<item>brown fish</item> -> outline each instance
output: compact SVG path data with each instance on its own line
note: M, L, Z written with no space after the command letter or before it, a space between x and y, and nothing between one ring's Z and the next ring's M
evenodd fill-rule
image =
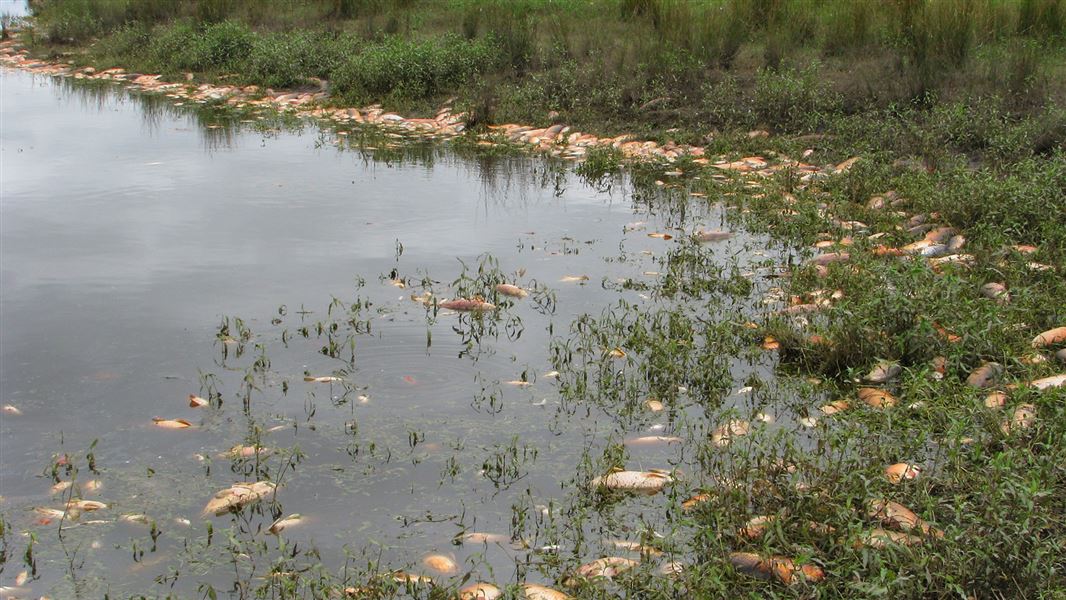
M481 312L495 310L495 305L485 301L479 297L475 297L471 299L460 298L441 302L439 306L446 309L464 312Z
M894 407L898 404L898 400L888 391L877 388L871 388L867 387L858 389L858 397L870 407L882 409Z
M528 292L520 287L511 284L501 283L496 286L496 291L501 294L512 297L520 298L524 298L528 296Z
M1063 343L1066 343L1066 326L1050 329L1039 334L1032 341L1032 348L1043 348Z
M915 513L899 503L882 499L877 499L869 502L867 506L869 517L879 520L884 526L894 528L906 532L917 530L924 534L939 538L944 536L943 532L928 523L919 517Z
M985 389L991 387L1002 375L1004 371L1004 367L1000 364L995 362L985 362L983 365L973 371L967 378L967 385L981 389Z

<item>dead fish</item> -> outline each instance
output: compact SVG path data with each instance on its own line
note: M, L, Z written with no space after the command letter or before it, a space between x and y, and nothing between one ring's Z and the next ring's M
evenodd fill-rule
M780 348L780 342L775 338L767 335L764 339L761 347L765 350L775 350Z
M763 536L768 528L777 518L775 515L760 515L750 519L737 532L740 536L750 540L754 540Z
M936 243L946 243L950 238L956 234L956 230L952 227L936 227L925 234L924 239Z
M268 448L260 446L252 446L238 445L231 448L227 453L229 457L238 458L251 458L257 455L266 456L270 454L271 450Z
M2 409L3 413L11 415L18 416L23 414L21 410L15 406L8 404L9 405L4 405Z
M404 585L426 585L431 586L435 584L429 576L413 574L402 571L394 571L386 576L395 582Z
M926 257L938 257L947 253L947 246L942 243L937 243L924 238L923 240L905 245L901 249L904 253Z
M684 510L690 510L710 500L711 498L710 494L704 493L698 493L683 501L681 505Z
M44 517L51 519L62 519L66 515L68 511L61 510L45 507L35 507L34 512Z
M624 572L632 569L638 566L639 562L628 558L612 556L598 559L582 565L575 572L575 576L585 579L593 579L602 578L611 579ZM570 578L569 584L576 586L577 582Z
M119 520L128 523L144 525L150 524L150 517L144 514L124 514L119 517Z
M446 309L464 312L482 312L495 310L496 306L491 303L485 301L480 297L475 296L471 299L460 298L441 302L439 306Z
M722 447L730 444L735 437L740 437L746 435L750 432L750 423L746 421L738 419L734 419L719 427L712 433L712 442L717 446Z
M943 537L943 532L928 523L916 515L913 511L898 503L881 499L870 500L867 506L867 513L870 518L880 521L884 526L894 528L906 532L918 530L925 535L930 535L936 537Z
M850 403L845 400L836 400L818 408L822 413L827 416L842 412L850 408Z
M190 408L199 408L204 407L209 405L208 400L198 396L191 394L188 396Z
M1005 421L1001 424L1001 430L1008 435L1032 427L1035 423L1037 414L1035 405L1029 404L1021 404L1015 408L1009 420Z
M527 584L522 585L523 597L527 600L570 600L570 596L555 589L535 584Z
M886 477L890 483L897 484L905 480L910 480L915 478L922 472L919 466L906 463L897 463L886 467L885 472Z
M304 519L300 514L292 514L286 517L280 518L273 523L268 530L270 534L279 535L284 530L302 523Z
M108 505L101 502L89 500L72 500L67 503L67 510L78 510L88 512L99 510L107 509Z
M787 585L804 580L814 582L823 580L825 576L824 571L815 565L807 564L797 567L794 561L786 557L774 556L765 559L757 554L746 552L731 552L728 559L737 571L761 579L775 579Z
M997 282L991 282L983 285L980 289L981 294L986 297L995 301L1000 304L1005 304L1010 302L1010 295L1005 285Z
M1066 386L1066 373L1065 373L1034 380L1029 382L1028 385L1042 391L1045 390L1058 387Z
M983 389L991 387L1002 375L1004 371L1004 367L1000 364L995 362L986 362L980 367L974 370L967 378L966 383L972 387Z
M180 429L189 428L193 426L190 422L184 419L165 419L158 417L153 418L154 425L166 429Z
M428 568L441 574L447 575L452 574L458 571L458 565L451 557L440 554L433 554L423 558L422 563Z
M474 582L463 587L458 590L458 596L459 600L495 600L502 597L503 593L498 587L492 584L483 582Z
M220 516L233 511L237 511L264 498L273 494L276 485L268 481L258 481L250 483L239 483L216 493L204 508L203 515L211 515Z
M528 381L520 380L511 380L503 383L507 385L518 387L527 387L532 385L532 383Z
M605 354L610 357L616 359L621 359L627 356L624 350L617 347L612 349Z
M617 549L632 552L636 552L644 556L659 556L663 553L659 549L644 545L638 542L626 540L610 540L605 543Z
M684 563L677 561L673 561L662 564L656 571L656 573L663 576L672 577L682 574L684 571L685 567Z
M994 391L987 395L984 401L984 407L992 409L996 409L1004 407L1007 401L1007 394L1000 391Z
M1032 341L1032 348L1044 348L1062 343L1066 343L1066 326L1046 330L1036 336Z
M528 296L528 292L525 290L515 285L505 283L501 283L495 287L496 291L501 294L512 297L520 298L524 298Z
M864 403L873 408L883 409L893 407L897 405L898 401L892 394L885 390L877 388L871 388L867 387L858 389L858 396Z
M624 441L624 445L631 446L649 446L679 443L683 442L682 438L674 436L643 436Z
M343 381L342 377L332 376L305 376L304 379L305 382L316 383L338 383Z
M809 260L807 264L817 266L826 266L835 262L844 262L850 260L850 253L832 252L819 255Z
M952 254L958 253L966 243L966 239L963 235L959 234L960 235L955 235L950 238L947 243L947 251Z
M23 586L29 579L29 575L28 571L24 570L16 575L15 582L15 586Z
M699 230L694 235L697 242L704 243L728 240L734 235L731 232L717 231L709 231Z
M902 372L902 368L898 363L892 362L882 362L877 365L866 375L865 379L870 382L875 383L884 383L893 380Z
M674 478L669 472L657 470L647 471L630 471L618 470L593 479L590 484L594 487L601 487L613 490L625 491L645 495L653 495L659 492L667 485L673 482Z
M579 276L572 275L568 275L561 278L560 282L568 283L589 281L589 277L586 275L577 275Z
M656 232L653 233L648 233L647 236L653 238L667 240L674 238L671 234Z
M644 402L645 408L653 412L659 412L664 410L664 406L662 402L656 399L649 399Z
M495 543L497 544L510 543L510 537L501 534L497 534L480 532L467 532L457 538L460 543L481 544Z
M894 544L896 545L909 546L919 545L923 543L923 539L919 537L905 533L878 528L863 533L853 546L856 548L868 547L866 548L882 549Z

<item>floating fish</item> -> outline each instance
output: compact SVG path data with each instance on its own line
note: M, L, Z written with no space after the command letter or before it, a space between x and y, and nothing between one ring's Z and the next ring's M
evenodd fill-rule
M305 376L304 379L305 382L314 383L338 383L343 381L342 377L332 376Z
M486 301L476 296L471 299L461 298L445 301L438 304L442 308L463 312L480 312L491 311L496 309L495 305Z
M742 537L752 540L762 537L768 528L778 518L773 515L761 515L752 518L747 521L743 527L739 529L737 533Z
M190 422L184 419L165 419L157 417L153 419L154 425L166 429L180 429L189 428L193 426Z
M601 578L612 579L618 575L639 566L639 562L628 558L612 556L598 559L582 565L575 570L575 575L580 578L587 579L596 579ZM572 579L568 579L568 584L572 586L578 583Z
M766 336L763 341L761 347L765 350L776 350L780 348L780 344L778 340L771 336Z
M190 408L201 408L209 405L209 401L201 397L191 394L188 396Z
M483 582L474 582L463 587L458 590L458 596L459 600L496 600L502 596L503 592L496 586L492 584Z
M522 590L525 600L570 600L570 596L564 593L554 589L536 584L527 584L522 585Z
M280 518L273 523L268 530L270 534L279 535L284 530L302 523L304 519L300 514L292 514L286 517Z
M709 231L699 230L694 235L697 242L704 243L722 241L732 238L734 233L722 231Z
M589 277L586 275L568 275L561 278L560 282L568 283L589 281Z
M750 431L750 423L744 420L734 419L719 427L712 433L712 441L715 445L720 447L728 445L733 441L733 438L747 435Z
M682 443L684 439L674 436L643 436L624 441L624 445L631 446L649 446Z
M106 509L109 508L107 504L101 502L89 500L72 500L67 503L67 509L72 510L74 509L87 512Z
M673 237L672 235L665 233L656 232L654 233L647 233L648 237L659 239L668 240L672 239Z
M212 514L220 516L229 512L238 511L243 508L273 494L276 486L270 481L258 481L250 483L239 483L216 493L204 508L203 512L204 516Z
M438 573L447 575L452 574L458 571L458 566L453 558L440 554L433 554L423 558L422 563L428 568Z
M659 492L667 485L674 481L674 477L668 472L656 470L648 471L630 471L618 470L593 479L591 483L592 487L600 487L646 495L653 495Z
M9 405L4 405L2 409L3 413L11 415L18 416L23 414L21 410L17 407L13 405L7 404Z
M512 297L520 298L524 298L528 296L528 292L520 287L511 284L501 283L495 287L496 291L501 294Z
M482 544L495 543L499 544L504 543L510 543L510 538L506 535L481 532L467 532L457 538L460 543Z
M809 260L807 264L818 266L826 266L835 262L844 262L850 260L850 253L832 252L819 255Z

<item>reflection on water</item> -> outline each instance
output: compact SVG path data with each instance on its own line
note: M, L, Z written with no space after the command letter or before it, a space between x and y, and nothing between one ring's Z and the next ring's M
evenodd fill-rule
M605 191L587 187L559 163L431 145L354 130L346 135L267 115L227 113L98 84L77 84L4 71L2 338L0 357L3 400L23 413L3 419L3 515L9 556L26 552L28 531L37 537L26 568L37 573L26 586L53 596L152 593L204 596L208 587L242 597L277 573L300 572L302 591L313 596L315 583L385 568L428 572L421 558L434 551L458 560L459 572L504 582L551 579L555 558L528 549L558 544L574 556L596 553L594 540L674 527L645 498L571 528L556 519L608 454L627 451L634 466L673 468L701 460L674 444L622 450L622 439L642 434L707 438L705 403L751 408L730 393L733 383L767 370L763 360L723 356L692 374L690 392L627 359L603 358L619 341L596 329L609 321L636 347L636 330L694 334L698 320L662 322L642 317L699 278L716 282L714 309L742 322L747 288L737 270L752 239L743 235L712 248L648 237L649 232L721 225L719 206L686 204L661 192L635 191L623 180ZM211 495L239 481L277 482L277 495L233 517L200 515ZM54 482L75 478L82 497L108 504L67 523L32 508L62 507L70 489L51 494ZM487 315L455 315L415 300L483 294L500 309ZM451 541L465 530L499 533L505 543L455 545ZM650 390L676 407L661 414L639 408ZM516 282L532 293L524 300L497 295L494 285ZM300 513L280 538L265 532L277 518ZM191 427L161 428L152 419L186 419ZM209 400L207 408L188 408L190 393Z

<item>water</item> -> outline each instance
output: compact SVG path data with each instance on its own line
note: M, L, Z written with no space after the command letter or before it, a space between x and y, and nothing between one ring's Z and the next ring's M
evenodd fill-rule
M53 597L147 594L198 595L209 585L236 597L265 582L274 560L281 571L319 566L338 578L368 566L428 572L418 561L430 551L453 555L464 572L495 581L551 581L550 559L505 544L456 546L450 540L465 529L521 536L533 547L572 539L564 520L544 517L544 505L569 506L587 494L578 487L597 455L628 436L653 433L704 439L713 423L697 401L660 414L581 400L565 363L560 381L545 375L562 364L549 347L574 339L573 320L626 302L637 314L675 301L615 280L658 281L668 252L680 243L646 235L722 226L721 205L684 203L653 191L638 193L623 179L604 189L584 183L565 166L523 157L472 157L414 143L379 160L372 151L339 150L337 138L308 124L291 131L274 124L232 122L124 92L3 70L0 397L23 414L4 415L0 432L2 506L9 560L2 582L10 586L33 531L37 577L24 586ZM455 296L481 268L488 279L513 281L535 291L525 300L496 299L502 310L483 317L432 312L410 298L429 287L439 299ZM52 465L67 453L80 481L98 479L103 489L84 497L108 503L108 509L86 514L60 537L58 521L44 522L33 507L63 507L63 498L50 494ZM202 517L199 513L213 493L236 482L281 477L276 502L235 517ZM668 528L663 515L643 514L655 500L637 499L610 519L588 521L576 528L604 538L636 535L639 523ZM728 242L691 249L724 268L756 269L758 239L741 234ZM630 449L628 466L647 468L693 465L693 453L671 445ZM767 361L727 356L727 389L768 370ZM296 556L264 531L277 515L301 513L306 521L283 534ZM260 461L227 457L228 448L257 441L273 451ZM222 408L190 409L186 396L219 392ZM319 324L336 324L336 357L325 356ZM152 418L189 419L194 428L168 431L152 425ZM240 336L239 318L251 332L244 344L223 344L218 335ZM345 383L307 383L303 375L340 375ZM739 296L720 308L741 315L750 300ZM146 514L156 528L120 520L129 514ZM564 547L574 557L597 555L594 547ZM743 395L726 392L726 406L746 407ZM586 283L559 281L567 275L589 275Z

